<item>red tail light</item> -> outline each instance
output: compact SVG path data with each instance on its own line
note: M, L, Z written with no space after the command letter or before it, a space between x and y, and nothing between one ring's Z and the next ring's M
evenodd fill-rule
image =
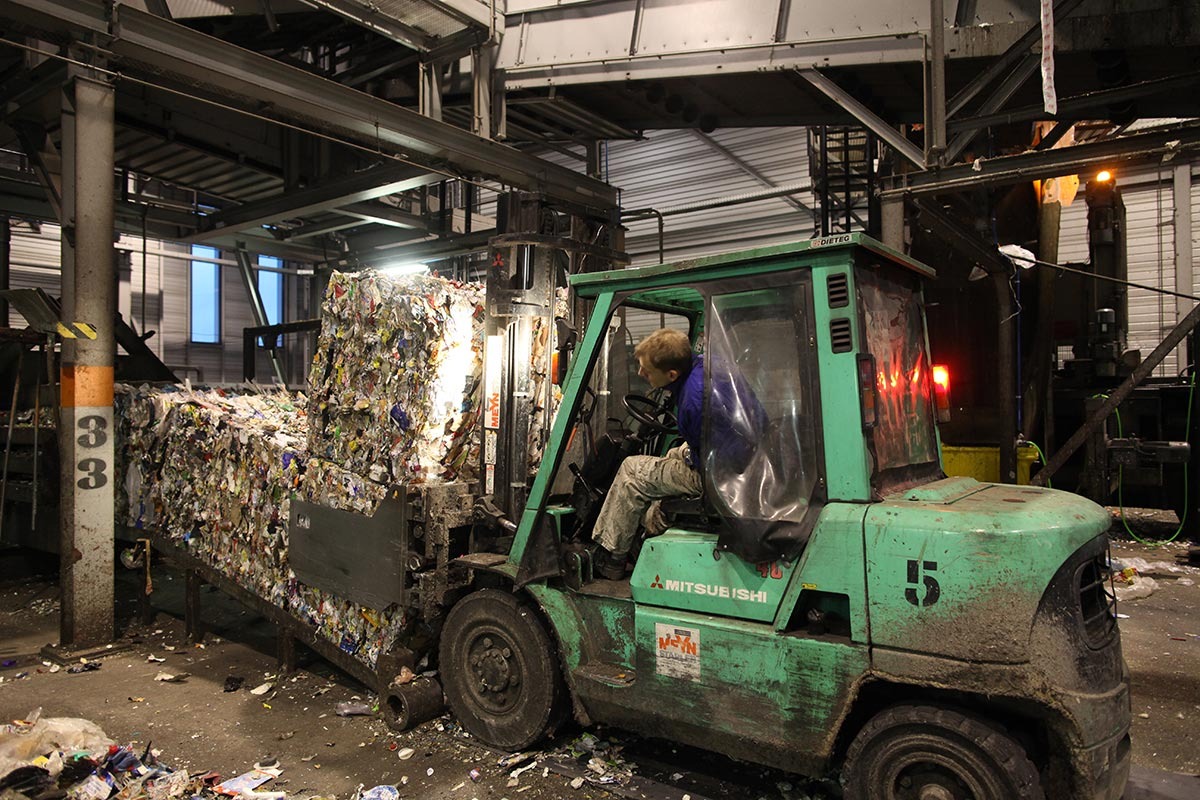
M874 428L877 423L875 364L874 358L867 354L860 354L857 360L862 420L864 429Z
M936 417L938 422L948 422L950 418L950 378L948 368L943 365L933 365L932 370L935 394Z

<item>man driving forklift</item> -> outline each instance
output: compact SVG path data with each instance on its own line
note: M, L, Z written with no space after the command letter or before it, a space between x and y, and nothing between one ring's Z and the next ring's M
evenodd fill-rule
M655 503L666 498L703 495L704 481L701 469L701 440L704 427L704 356L693 353L688 336L681 331L664 328L649 334L633 351L639 365L638 374L656 390L667 390L675 400L675 422L684 441L661 456L631 455L621 463L593 528L592 538L598 545L592 562L597 575L610 580L621 580L625 575L629 552L640 521L651 534L661 533L665 528ZM744 464L753 448L753 434L762 430L765 414L746 386L726 385L711 387L709 439L716 444L711 453L727 463ZM733 419L744 414L747 407L751 409L749 424Z

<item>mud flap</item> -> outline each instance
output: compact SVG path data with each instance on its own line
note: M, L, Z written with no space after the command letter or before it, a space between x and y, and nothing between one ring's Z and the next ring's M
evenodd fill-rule
M531 582L547 578L562 576L563 567L559 544L559 538L555 529L555 522L549 514L541 513L535 524L520 561L516 578L516 588L520 588Z

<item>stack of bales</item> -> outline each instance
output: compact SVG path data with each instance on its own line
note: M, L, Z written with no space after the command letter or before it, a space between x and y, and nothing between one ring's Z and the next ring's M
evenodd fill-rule
M132 527L159 530L252 592L302 617L345 651L370 664L405 622L401 608L371 609L300 583L288 565L287 523L292 494L326 506L372 515L390 486L473 479L477 467L482 339L482 292L478 286L425 277L391 280L376 273L334 274L323 307L317 355L310 373L310 395L120 386L117 398L118 460L124 479L119 489L119 521Z

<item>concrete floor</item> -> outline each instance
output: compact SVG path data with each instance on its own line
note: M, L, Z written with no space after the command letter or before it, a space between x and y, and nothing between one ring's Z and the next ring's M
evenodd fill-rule
M277 675L273 625L216 593L204 595L204 618L211 633L202 648L185 642L182 620L183 580L165 569L155 576L157 619L147 627L133 623L135 576L118 574L119 643L129 649L104 658L102 669L81 674L51 673L37 654L43 645L57 642L57 587L52 576L25 579L0 588L0 660L16 662L0 669L0 720L19 719L40 706L45 716L77 716L95 721L116 741L161 749L163 762L194 773L214 769L227 778L245 771L264 758L278 758L284 770L281 779L261 788L286 791L290 797L350 798L359 785L397 784L403 797L455 800L503 798L534 800L612 797L605 789L587 784L573 790L568 776L539 768L522 773L517 786L508 786L508 770L496 764L501 755L473 741L446 716L404 734L393 734L376 718L335 716L336 703L370 697L364 688L314 657L292 676ZM1123 643L1133 679L1133 757L1135 766L1191 775L1200 773L1200 752L1193 732L1200 720L1200 568L1185 574L1164 572L1152 596L1120 604ZM647 783L632 795L674 800L708 798L824 798L825 790L786 775L684 748L600 729L599 735L625 744L624 755L638 774L660 783ZM1171 562L1177 549L1155 550L1128 543L1115 543L1113 555ZM191 674L183 684L154 681L161 671ZM567 747L581 732L572 727L547 749ZM246 679L239 692L226 693L222 686L229 675ZM260 698L249 689L273 681L274 689ZM408 761L397 756L405 747L416 751Z

